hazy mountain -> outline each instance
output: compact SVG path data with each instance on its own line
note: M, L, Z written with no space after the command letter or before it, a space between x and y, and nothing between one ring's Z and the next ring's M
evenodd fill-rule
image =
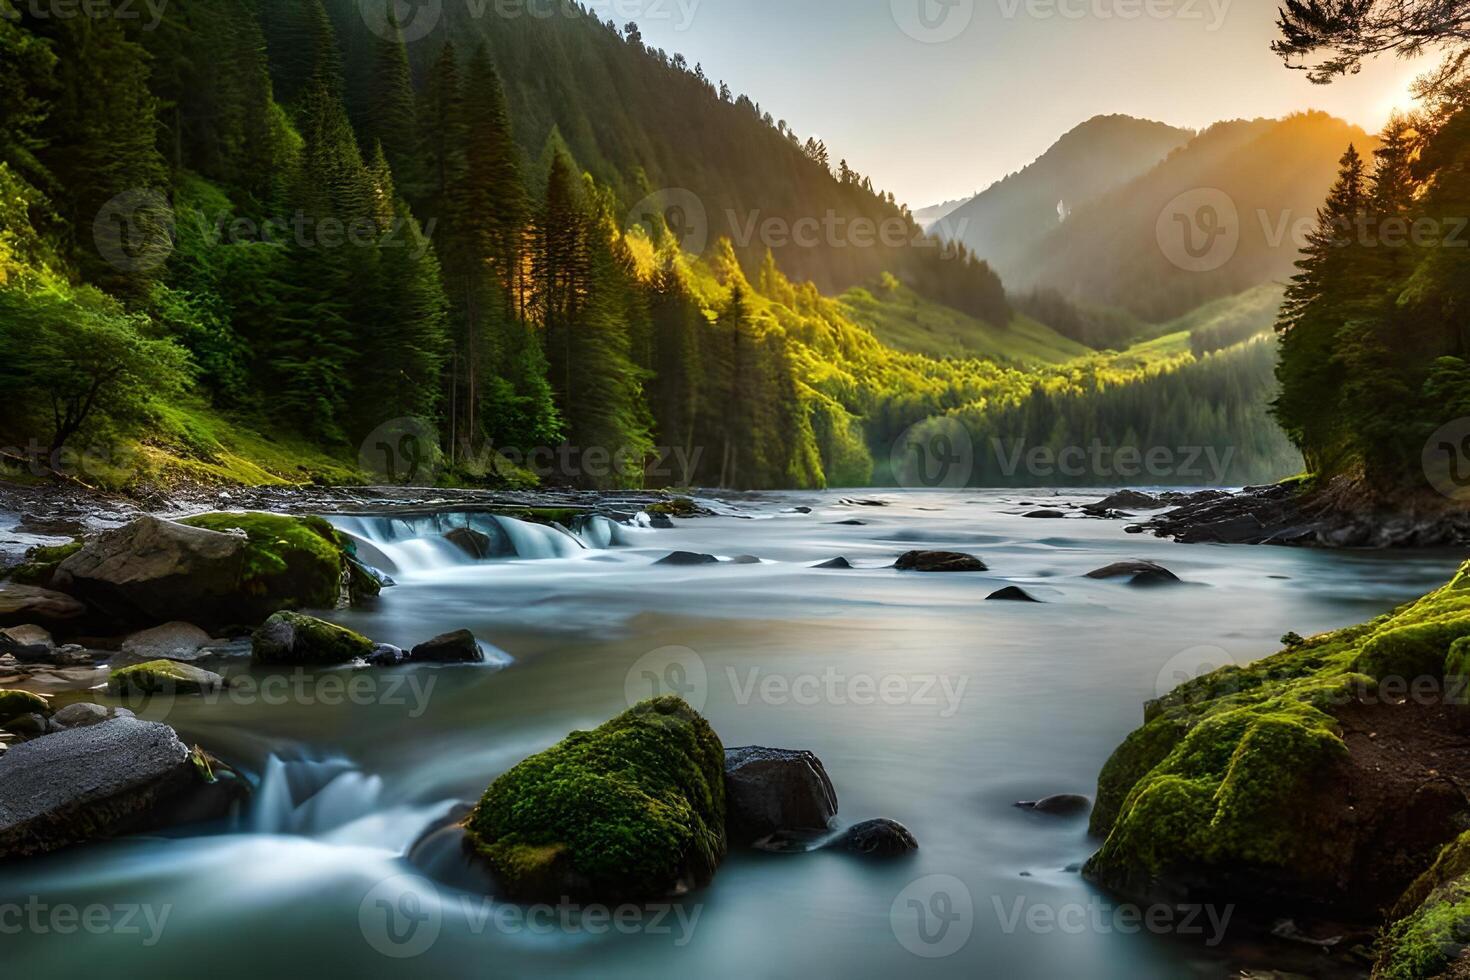
M1060 221L1059 209L1070 210L1143 174L1193 137L1194 133L1161 123L1119 115L1093 117L1064 135L1043 155L1026 168L1003 179L938 222L934 230L949 240L960 240L989 263L1013 286L1012 273L1022 273L1021 261L1035 243L1056 229Z
M1145 174L1104 195L1078 205L1065 222L1032 244L1007 281L1012 288L1043 285L1085 302L1120 307L1154 323L1178 316L1219 297L1233 295L1270 281L1283 281L1293 274L1303 234L1309 230L1335 176L1339 159L1351 142L1367 157L1378 143L1359 128L1316 111L1277 120L1231 121L1211 127Z
M966 197L918 209L913 211L913 217L921 226L927 229L969 202L974 198Z

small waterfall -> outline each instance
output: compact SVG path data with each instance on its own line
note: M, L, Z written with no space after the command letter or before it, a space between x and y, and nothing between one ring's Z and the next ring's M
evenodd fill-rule
M361 560L390 574L407 574L488 561L572 558L588 551L631 545L631 530L601 515L587 515L576 521L575 530L529 522L502 515L479 513L443 513L429 515L360 517L336 516L328 518L334 526L355 541ZM462 539L458 544L454 539L457 533Z
M381 777L364 773L344 759L320 760L284 759L273 754L268 760L257 789L247 826L250 832L267 835L310 838L344 846L405 848L416 838L431 817L448 809L450 800L427 806L386 806L384 800L384 784Z

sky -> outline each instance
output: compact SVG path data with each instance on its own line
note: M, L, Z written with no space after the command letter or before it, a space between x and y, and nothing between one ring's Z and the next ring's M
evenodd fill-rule
M1196 129L1224 119L1280 116L1309 107L1324 110L1370 130L1379 129L1395 106L1408 106L1410 82L1435 62L1431 56L1410 63L1387 57L1370 65L1360 74L1324 87L1311 84L1303 72L1288 70L1268 47L1276 35L1276 0L586 0L604 20L638 21L646 43L703 64L706 74L755 100L802 135L822 137L833 153L914 208L969 196L1030 163L1072 127L1098 114L1121 113Z

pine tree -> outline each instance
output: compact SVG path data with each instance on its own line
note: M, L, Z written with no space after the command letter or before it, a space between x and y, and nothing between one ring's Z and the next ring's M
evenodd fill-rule
M406 46L394 12L394 4L388 0L386 21L392 36L378 39L375 47L365 126L365 139L370 144L374 141L380 144L402 195L410 201L421 201L425 189L421 172L417 101Z

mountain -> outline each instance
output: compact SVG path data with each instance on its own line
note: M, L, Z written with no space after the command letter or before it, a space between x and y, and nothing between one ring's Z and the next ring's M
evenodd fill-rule
M927 230L931 229L939 222L974 198L961 198L951 201L947 201L912 211L915 220L919 225Z
M1096 116L1069 131L1032 164L998 182L939 221L933 230L947 240L962 242L1000 273L1010 286L1024 279L1025 261L1031 248L1060 224L1059 206L1068 211L1145 173L1194 136L1191 131L1123 115Z
M1351 142L1368 156L1378 143L1361 129L1318 111L1277 119L1223 122L1209 128L1146 173L1109 192L1079 204L1064 223L1030 245L1008 283L1013 287L1045 285L1086 303L1118 307L1156 323L1182 315L1210 301L1291 277L1304 239L1336 173L1338 160Z

